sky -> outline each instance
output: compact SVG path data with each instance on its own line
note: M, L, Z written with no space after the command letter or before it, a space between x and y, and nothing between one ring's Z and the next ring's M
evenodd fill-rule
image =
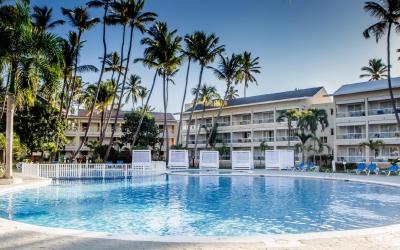
M220 43L226 45L226 55L247 51L260 58L261 74L256 76L258 85L251 84L247 91L248 96L319 86L324 86L330 94L342 85L363 81L358 77L361 73L360 68L367 65L370 58L381 58L386 61L385 39L376 44L374 39L365 39L362 35L363 30L377 21L363 10L364 0L225 0L147 0L145 10L158 13L158 20L167 22L170 29L177 29L180 36L201 30L209 34L214 32L220 39ZM82 36L85 42L79 64L92 64L101 67L99 59L102 55L103 51L101 37L103 28L99 25ZM183 63L174 80L176 85L170 88L168 112L179 113L186 73L186 63ZM55 18L65 18L61 15L60 6L72 8L83 4L87 1L73 0L31 0L31 5L48 6L54 9ZM108 51L119 51L122 34L120 27L108 27L107 32ZM141 76L143 85L150 88L154 72L140 65L131 63L129 72ZM160 78L149 103L157 111L163 111L162 92L162 83ZM397 59L399 54L395 52L400 41L399 35L394 33L392 40L392 62L393 76L399 76L400 64ZM205 70L203 83L216 86L222 96L226 84L216 79L211 70ZM144 36L136 31L134 35L133 58L143 57L143 47L139 42ZM199 66L195 64L190 71L189 89L198 84ZM53 31L64 37L72 27L67 23ZM95 83L98 79L98 73L83 74L84 81ZM101 10L91 10L91 16L101 17ZM243 97L243 86L238 84L239 95ZM131 109L133 104L129 103L124 106L125 111ZM187 102L194 98L189 92Z

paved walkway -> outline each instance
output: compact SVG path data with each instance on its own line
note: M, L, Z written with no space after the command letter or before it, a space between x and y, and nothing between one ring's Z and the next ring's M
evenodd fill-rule
M94 233L61 229L51 229L0 219L0 249L92 249L149 249L153 250L186 249L242 249L274 249L278 250L287 249L295 250L334 249L346 250L351 249L400 249L400 224L396 225L378 228L338 232L313 233L298 235L282 235L253 238L219 239L211 241L201 240L194 242L187 238L185 242L177 243L170 239L165 242L148 238L144 239L139 237L115 235L100 233ZM312 173L286 172L259 170L254 170L249 174L261 175L321 178L333 178L367 182L378 182L400 187L400 176L360 176L345 174ZM24 183L14 186L19 189L31 187L35 185L46 185L46 179L24 179ZM10 186L0 186L0 194L12 191Z

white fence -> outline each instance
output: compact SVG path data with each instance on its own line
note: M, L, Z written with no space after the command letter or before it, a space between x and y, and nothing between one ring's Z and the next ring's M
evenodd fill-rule
M22 163L22 174L26 176L51 178L58 179L65 179L74 178L78 179L83 178L123 178L139 176L146 176L159 175L165 173L166 169L166 164L162 161L153 161L151 166L132 166L132 164L76 164L72 163L62 164L48 164L26 163Z

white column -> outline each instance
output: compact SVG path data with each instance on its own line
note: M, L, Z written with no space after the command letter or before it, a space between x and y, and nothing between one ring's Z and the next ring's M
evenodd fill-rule
M6 168L5 177L7 178L11 178L13 177L13 173L12 169L13 165L13 126L14 106L14 96L12 95L8 95L7 102L7 106L6 127Z

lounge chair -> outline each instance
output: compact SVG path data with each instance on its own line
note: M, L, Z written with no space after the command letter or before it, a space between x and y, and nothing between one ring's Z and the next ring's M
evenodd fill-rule
M361 173L362 172L366 171L367 166L366 165L366 164L362 162L358 164L356 169L356 173L357 175Z
M316 164L315 166L314 162L310 162L307 166L307 170L314 171L316 171Z
M306 169L307 171L306 166L304 162L301 162L301 163L297 165L295 169L301 171L306 171Z
M396 165L391 165L388 169L383 172L388 176L392 173L397 174L395 173L399 173L400 169L400 167Z
M377 163L370 163L366 169L365 170L366 174L369 175L370 175L371 172L374 172L377 176L379 173L379 169L376 164Z
M122 160L117 160L117 164L123 164L125 162Z

